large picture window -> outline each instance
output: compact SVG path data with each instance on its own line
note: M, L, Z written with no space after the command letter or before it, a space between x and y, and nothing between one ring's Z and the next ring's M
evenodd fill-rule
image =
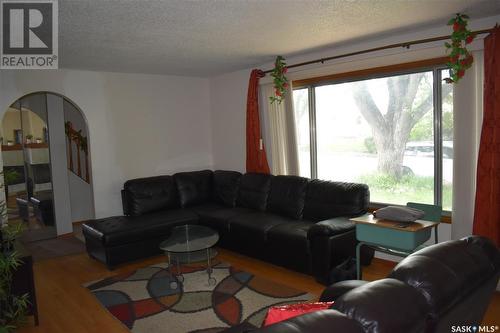
M294 106L296 122L300 172L302 176L337 181L361 182L369 185L372 203L405 204L409 201L442 205L445 211L452 210L453 132L452 86L442 81L449 73L441 67L428 68L354 79L323 81L301 86L294 90Z

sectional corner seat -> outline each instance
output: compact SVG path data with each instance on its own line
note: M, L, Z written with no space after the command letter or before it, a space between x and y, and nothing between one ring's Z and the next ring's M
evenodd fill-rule
M186 224L201 224L217 230L220 236L219 246L298 271L314 275L318 281L325 283L330 269L354 254L356 242L354 226L348 218L364 214L367 210L369 199L369 188L363 184L321 181L294 176L277 176L253 173L242 174L234 171L216 171L205 170L179 173L172 176L161 176L129 180L123 185L122 198L124 215L88 221L82 225L88 254L111 269L119 264L159 254L159 243L167 237L173 227ZM367 253L363 261L369 261L374 253Z

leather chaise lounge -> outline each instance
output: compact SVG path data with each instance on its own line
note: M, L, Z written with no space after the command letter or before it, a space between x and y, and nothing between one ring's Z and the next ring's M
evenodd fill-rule
M202 224L217 230L220 236L219 246L298 271L314 275L318 281L325 282L331 269L354 254L356 244L354 226L348 218L366 213L369 201L369 188L363 184L330 182L293 176L275 176L252 173L243 174L233 171L215 171L205 170L179 173L172 176L160 176L130 180L125 183L122 192L122 199L124 215L89 221L82 225L88 254L111 268L121 264L161 253L158 244L167 237L173 227L185 224ZM368 263L374 253L366 251L363 260Z

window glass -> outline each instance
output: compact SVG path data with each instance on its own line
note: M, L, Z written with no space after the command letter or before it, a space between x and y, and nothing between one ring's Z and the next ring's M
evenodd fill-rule
M442 158L443 172L442 186L443 190L443 197L442 202L443 210L450 211L452 210L452 192L453 170L453 88L453 84L447 84L443 80L441 84L442 90L442 126L443 154ZM449 77L449 70L442 70L441 73L443 79Z
M405 204L409 201L432 204L441 204L446 212L452 210L453 153L453 86L441 80L449 76L447 69L437 69L343 83L334 83L307 87L294 90L294 96L301 175L308 177L312 174L320 179L367 183L370 187L371 201L384 204ZM434 80L440 80L435 84L442 101L435 101L433 88ZM309 103L308 96L315 96L314 103ZM436 139L441 140L440 147L435 146ZM440 120L439 127L434 125ZM433 106L438 105L437 111Z
M433 78L431 71L315 87L316 105L317 162L318 178L337 181L362 182L370 185L371 202L404 204L409 201L432 204L434 200L434 144L433 121Z
M310 149L310 132L309 109L309 103L308 88L304 89L298 89L293 91L294 105L294 112L296 124L298 150L299 168L300 176L311 178Z

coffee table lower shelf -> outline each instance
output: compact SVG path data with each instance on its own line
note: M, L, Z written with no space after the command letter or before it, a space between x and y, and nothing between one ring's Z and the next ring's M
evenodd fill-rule
M200 262L206 259L207 265L208 284L212 286L216 284L216 279L212 275L213 270L211 263L213 258L217 255L217 251L211 248L207 248L206 250L197 251L193 252L184 252L180 253L165 251L167 258L167 267L172 280L170 283L170 289L178 289L178 282L184 282L184 277L181 270L181 265L187 263ZM175 265L176 267L176 272L171 268Z

